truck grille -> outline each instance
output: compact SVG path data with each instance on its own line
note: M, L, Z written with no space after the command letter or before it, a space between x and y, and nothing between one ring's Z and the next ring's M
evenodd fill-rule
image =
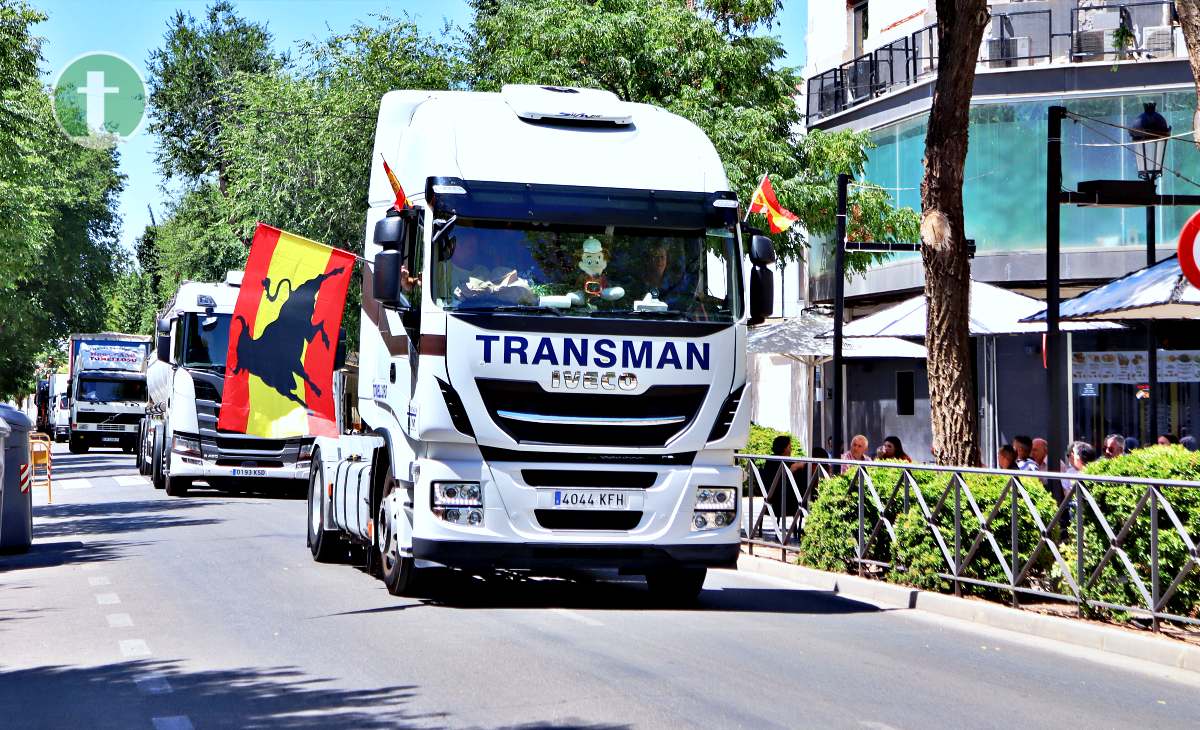
M535 469L522 469L521 473L523 479L528 486L539 487L562 487L647 489L653 486L658 474L654 472L634 472L593 470Z
M480 378L476 380L483 401L494 422L518 443L533 444L630 447L662 447L689 426L699 411L709 390L707 385L652 386L642 394L635 396L606 393L547 392L536 382ZM596 422L583 424L563 423L564 418ZM603 419L626 420L619 425L604 424Z
M642 519L643 511L606 511L537 509L534 514L538 522L543 528L554 530L587 530L628 531L634 529Z
M188 370L194 382L196 401L197 423L199 431L202 436L216 436L223 391L224 377L215 373L197 370Z
M143 413L122 413L86 412L76 412L75 422L80 423L97 423L105 425L128 425L139 424L143 417ZM102 427L99 430L107 430Z

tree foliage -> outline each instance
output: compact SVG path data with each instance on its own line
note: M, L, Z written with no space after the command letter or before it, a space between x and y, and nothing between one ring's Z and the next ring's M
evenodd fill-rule
M31 34L31 26L45 18L22 3L0 3L0 246L4 251L0 266L0 397L12 397L31 390L38 362L72 331L96 330L104 323L105 293L116 275L118 220L115 213L116 197L123 186L115 151L90 149L69 142L54 120L50 99L37 77L41 57L39 41Z
M190 182L215 173L223 190L226 177L224 156L218 143L230 109L227 93L230 80L240 73L267 73L282 60L270 51L271 36L264 25L248 22L238 15L229 0L219 0L208 8L202 23L189 14L178 10L169 23L163 46L152 51L149 58L149 129L160 140L157 161L166 177L181 177Z

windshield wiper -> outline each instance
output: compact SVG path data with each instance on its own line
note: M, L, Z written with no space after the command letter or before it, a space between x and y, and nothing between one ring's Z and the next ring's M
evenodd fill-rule
M481 311L486 311L512 313L537 313L541 314L548 313L558 316L562 316L562 310L552 307L541 305L534 305L513 304L509 305L501 305L490 307L480 308ZM467 311L471 311L470 308L462 308Z
M591 317L614 318L634 318L657 319L690 319L686 313L678 310L599 310L591 313Z

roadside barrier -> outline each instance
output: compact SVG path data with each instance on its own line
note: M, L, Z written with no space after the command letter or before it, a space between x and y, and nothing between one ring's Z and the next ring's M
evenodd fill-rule
M22 475L22 491L28 491L30 487L45 486L47 490L47 503L52 505L52 443L48 435L40 433L31 433L29 444L29 460Z
M1035 472L913 464L737 454L745 473L743 541L751 555L757 549L778 549L782 559L808 551L836 554L850 571L922 587L951 587L957 596L965 591L1004 596L1017 608L1023 596L1073 604L1080 615L1098 610L1147 619L1156 632L1162 620L1200 625L1200 553L1194 536L1200 535L1200 482L1053 472ZM765 484L759 462L803 463L798 475L784 466L777 470L771 484ZM812 519L822 488L839 490L825 499L816 521ZM805 536L819 523L820 532L806 543Z

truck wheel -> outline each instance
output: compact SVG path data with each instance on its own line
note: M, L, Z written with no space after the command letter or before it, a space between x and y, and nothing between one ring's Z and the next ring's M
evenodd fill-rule
M653 599L659 602L671 604L679 604L690 603L697 599L703 587L707 572L706 568L692 569L677 568L659 571L646 575L647 587Z
M68 447L71 454L80 454L87 453L89 449L88 445L84 442L82 438L75 435L76 434L71 434L69 438L69 443Z
M401 556L398 533L387 510L388 498L392 491L397 488L391 476L390 464L385 477L385 484L391 484L380 503L375 529L376 538L378 542L379 565L386 588L392 596L410 596L415 590L417 569L414 558Z
M163 471L162 467L164 458L162 440L159 436L162 432L156 430L152 448L152 457L150 467L153 485L155 489L164 489L165 485L163 478Z
M339 557L345 555L345 545L336 532L324 530L324 512L326 504L323 470L319 450L313 453L308 489L308 544L315 562L328 563L337 561Z
M143 427L139 425L137 436L135 440L135 464L139 474L143 474L144 465L144 434Z
M173 477L168 474L163 476L166 494L173 497L187 497L191 484L191 479L180 477Z

